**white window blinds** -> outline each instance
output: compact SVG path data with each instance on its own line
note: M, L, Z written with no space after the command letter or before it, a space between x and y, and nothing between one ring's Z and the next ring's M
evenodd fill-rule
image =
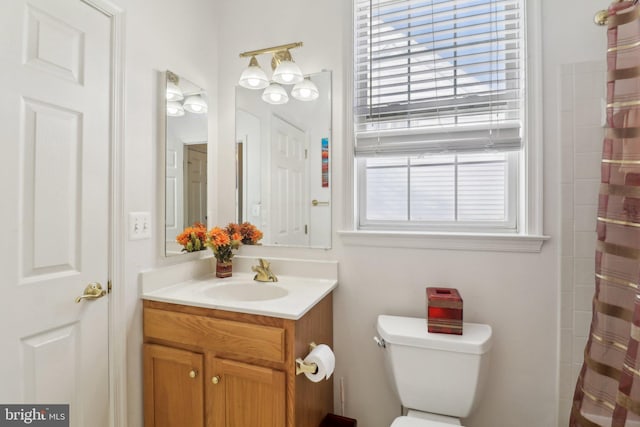
M418 155L443 152L472 152L491 150L503 151L520 149L521 145L522 65L521 0L354 0L355 10L354 119L357 156L384 155Z

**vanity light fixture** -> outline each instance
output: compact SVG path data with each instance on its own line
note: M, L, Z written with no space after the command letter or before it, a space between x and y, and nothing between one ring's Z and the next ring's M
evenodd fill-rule
M166 104L166 113L168 116L175 117L179 117L184 116L185 112L183 106L180 102L174 101L168 101Z
M244 52L240 54L241 58L251 57L249 67L243 71L239 81L240 86L251 89L265 89L262 96L263 101L273 104L283 104L289 101L289 97L287 93L281 85L294 85L303 84L294 94L292 90L292 97L301 100L315 100L318 96L318 89L312 82L304 83L304 76L299 66L295 64L291 55L290 50L302 46L303 42L296 42L257 50ZM269 81L266 75L259 66L257 61L256 56L261 54L272 54L271 65L273 71L272 82L269 86Z
M319 96L319 91L316 85L307 77L293 87L291 94L294 98L303 101L311 101L316 100Z
M289 97L287 93L282 86L277 83L271 83L265 90L262 95L262 100L270 104L277 105L288 103Z
M180 101L184 99L183 91L178 86L179 81L179 77L175 74L167 70L167 80L168 80L166 88L166 101Z
M184 102L183 106L186 111L197 114L205 114L208 110L208 105L201 96L199 94L195 95L188 96Z

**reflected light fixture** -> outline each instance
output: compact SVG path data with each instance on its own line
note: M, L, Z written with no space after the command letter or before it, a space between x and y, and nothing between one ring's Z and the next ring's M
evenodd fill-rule
M262 100L270 104L277 105L288 103L289 98L287 93L283 87L276 83L271 83L264 91L262 95Z
M166 99L168 101L180 101L184 99L183 91L178 87L179 80L178 76L171 72L167 71Z
M319 96L319 91L316 85L307 77L293 87L291 94L294 98L303 101L311 101L316 100Z
M205 114L208 110L208 106L204 99L198 94L196 95L192 95L187 97L183 104L184 109L189 112L197 114Z
M166 113L168 116L175 117L179 117L184 116L185 112L185 111L181 103L177 101L168 101L166 104Z
M257 60L255 56L252 56L249 65L242 73L239 82L240 86L250 89L264 89L269 85L269 81L266 74L259 65Z

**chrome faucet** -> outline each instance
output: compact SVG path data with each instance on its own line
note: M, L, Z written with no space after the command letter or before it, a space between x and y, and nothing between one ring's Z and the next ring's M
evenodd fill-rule
M270 263L263 259L258 259L259 265L251 267L252 271L258 273L254 277L254 281L265 282L277 282L278 280L275 274L271 271L270 267Z

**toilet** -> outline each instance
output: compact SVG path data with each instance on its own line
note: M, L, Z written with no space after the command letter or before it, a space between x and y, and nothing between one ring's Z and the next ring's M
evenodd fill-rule
M482 389L488 374L492 330L489 325L470 323L463 323L463 335L436 334L427 332L427 319L384 315L379 315L377 322L378 337L375 338L385 355L385 363L390 380L404 408L408 409L407 415L396 418L390 427L440 427L461 426L460 418L465 418L472 412L482 393Z

